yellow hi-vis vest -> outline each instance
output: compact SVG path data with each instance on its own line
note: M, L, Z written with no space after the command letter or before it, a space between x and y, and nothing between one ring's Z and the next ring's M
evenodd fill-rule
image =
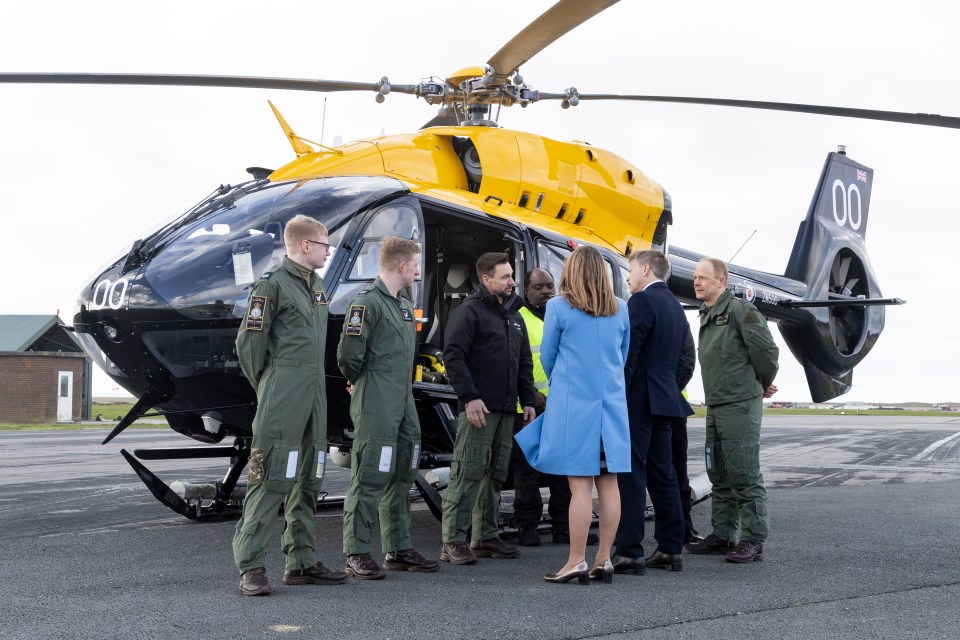
M523 306L518 313L523 317L526 327L531 349L533 364L533 378L535 389L547 397L548 394L548 379L541 363L540 351L543 335L544 322L525 306ZM517 413L522 413L522 408L518 401Z

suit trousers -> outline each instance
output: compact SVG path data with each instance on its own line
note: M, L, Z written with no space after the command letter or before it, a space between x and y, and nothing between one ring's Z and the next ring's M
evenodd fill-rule
M684 524L676 476L672 461L671 424L669 417L653 416L641 420L633 419L630 424L632 472L617 474L621 498L621 519L614 543L615 554L630 558L644 558L643 540L645 533L644 513L646 504L646 492L649 491L656 515L654 535L659 550L672 555L681 554L684 536Z

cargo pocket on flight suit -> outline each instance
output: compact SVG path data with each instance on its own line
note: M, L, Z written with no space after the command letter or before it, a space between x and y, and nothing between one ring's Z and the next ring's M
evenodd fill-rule
M420 443L407 441L400 439L397 444L398 449L394 477L396 481L411 484L415 479L419 471Z
M356 466L357 484L365 490L383 491L392 476L396 459L396 446L391 440L387 442L372 440L362 444L354 449L355 456L350 462ZM351 500L353 506L357 504Z
M292 447L283 443L276 443L267 451L264 489L270 493L285 495L292 489L297 479L297 472L300 461L301 450L297 447Z

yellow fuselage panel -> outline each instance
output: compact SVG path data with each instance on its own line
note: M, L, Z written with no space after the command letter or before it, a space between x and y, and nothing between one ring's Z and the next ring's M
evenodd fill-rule
M413 134L390 136L346 145L334 153L327 151L304 155L270 175L273 181L335 175L387 175L406 181L411 189L441 200L481 210L490 214L595 243L599 237L622 253L649 248L664 202L661 187L615 154L580 143L561 142L528 133L486 127L436 127ZM466 174L453 146L454 137L470 138L476 148L483 174L478 194L469 192Z

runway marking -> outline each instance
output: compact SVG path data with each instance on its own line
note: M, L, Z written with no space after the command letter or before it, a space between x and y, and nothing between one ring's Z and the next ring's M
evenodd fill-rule
M955 439L960 437L960 432L957 433L937 441L930 445L914 457L914 460L921 461L925 459L929 459L932 455L932 453L942 446Z
M855 464L844 464L816 465L799 463L790 465L782 464L762 465L768 468L793 469L826 470L830 469L843 470L854 470L900 472L952 473L960 473L960 467L954 468L939 468L917 467L890 465L885 466L877 465Z

